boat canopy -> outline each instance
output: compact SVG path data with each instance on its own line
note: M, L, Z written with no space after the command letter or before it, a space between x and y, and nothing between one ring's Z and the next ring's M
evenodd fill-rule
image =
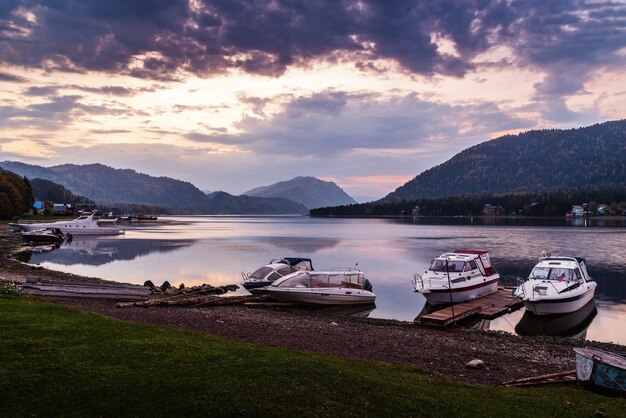
M474 270L478 268L483 276L490 276L496 273L491 265L489 252L480 250L457 250L452 253L447 253L440 256L433 260L428 270L438 272L444 272L457 273Z
M279 263L286 264L295 268L299 270L314 270L311 258L289 257L285 257L280 259L275 259L271 261L271 264L275 263Z
M264 279L272 281L282 277L293 273L297 271L297 269L291 266L286 266L281 263L279 264L273 264L261 267L249 274L248 279L253 280L264 280Z

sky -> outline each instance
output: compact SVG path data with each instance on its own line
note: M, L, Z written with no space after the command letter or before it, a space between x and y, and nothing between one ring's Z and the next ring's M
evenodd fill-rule
M3 0L0 4L0 159L43 165L99 163L189 181L205 191L223 190L233 194L303 175L334 181L351 195L363 199L380 198L419 174L473 145L504 135L545 128L574 128L626 117L626 1L364 0L248 0L49 0Z

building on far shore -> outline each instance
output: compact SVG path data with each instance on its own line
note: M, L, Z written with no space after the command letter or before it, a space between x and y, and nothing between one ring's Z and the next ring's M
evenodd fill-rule
M496 216L504 214L505 212L503 207L498 205L496 206L489 204L485 204L483 207L482 214L488 216Z

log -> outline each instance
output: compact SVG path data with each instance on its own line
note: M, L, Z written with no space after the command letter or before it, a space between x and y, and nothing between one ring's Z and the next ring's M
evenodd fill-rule
M537 382L554 378L571 376L575 376L577 370L568 370L568 371L546 374L538 376L517 379L509 381L503 383L504 386L509 386L532 382Z
M529 381L529 382L515 383L504 385L510 387L514 387L535 386L549 384L565 383L576 382L576 376L562 376L560 377L550 378L546 380Z

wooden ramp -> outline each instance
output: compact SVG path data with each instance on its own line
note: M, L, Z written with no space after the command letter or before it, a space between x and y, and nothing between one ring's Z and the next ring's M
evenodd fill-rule
M493 319L511 311L519 309L523 305L521 301L512 296L512 289L500 287L495 293L463 303L459 303L428 314L422 315L417 319L423 324L445 327L458 321L472 319Z

